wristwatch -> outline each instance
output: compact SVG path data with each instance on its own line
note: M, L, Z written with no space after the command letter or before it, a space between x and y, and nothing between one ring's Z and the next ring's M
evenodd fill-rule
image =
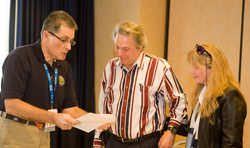
M176 134L178 129L176 128L178 127L173 126L172 127L168 127L167 130L170 130L172 134Z

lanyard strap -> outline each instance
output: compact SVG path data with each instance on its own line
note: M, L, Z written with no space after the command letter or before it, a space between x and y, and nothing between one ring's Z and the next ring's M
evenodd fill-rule
M53 87L49 71L48 70L47 66L44 62L44 67L47 74L47 79L48 77L49 86L50 98L51 110L53 108L54 98L54 91L56 90L58 75L58 71L57 67L54 71L54 77L55 79L54 90Z

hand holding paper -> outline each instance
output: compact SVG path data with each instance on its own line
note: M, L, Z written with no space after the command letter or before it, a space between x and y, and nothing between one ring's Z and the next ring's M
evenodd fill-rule
M111 123L106 123L106 124L99 126L98 129L103 130L107 130L111 125Z
M81 125L75 125L74 127L84 131L87 132L89 132L103 125L108 123L112 123L116 121L116 117L114 115L108 114L99 114L89 113L76 119L77 120L81 122Z

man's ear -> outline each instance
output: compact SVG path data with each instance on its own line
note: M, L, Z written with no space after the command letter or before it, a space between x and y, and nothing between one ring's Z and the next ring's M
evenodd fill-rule
M50 33L47 31L43 31L43 38L44 42L49 43L50 39Z
M139 47L140 52L142 52L144 48L144 47L143 45L140 49Z

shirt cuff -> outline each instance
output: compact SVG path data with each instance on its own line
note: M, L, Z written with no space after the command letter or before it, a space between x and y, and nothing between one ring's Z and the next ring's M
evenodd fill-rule
M169 127L173 127L174 126L178 128L176 129L179 129L180 123L174 120L170 120L168 126Z
M93 147L102 147L103 146L103 142L102 141L99 137L101 132L103 131L97 128L95 131L95 134L93 143Z
M102 140L98 138L94 138L93 147L102 147L103 145Z

